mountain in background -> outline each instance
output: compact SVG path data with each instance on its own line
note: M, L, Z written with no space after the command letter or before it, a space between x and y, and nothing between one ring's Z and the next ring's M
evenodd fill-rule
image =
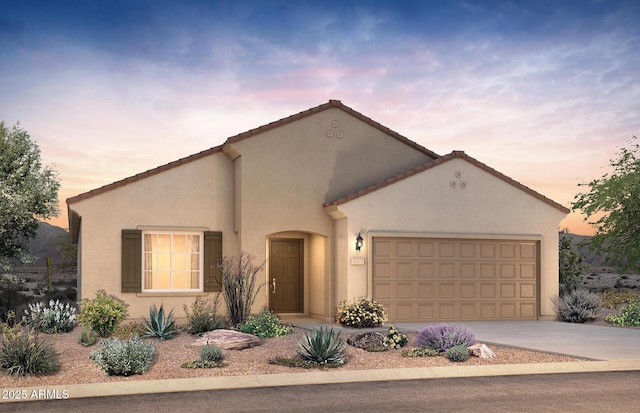
M584 261L592 267L597 267L608 266L605 262L606 257L597 255L596 253L590 251L586 243L593 237L589 236L585 236L568 233L561 233L559 238L566 237L571 238L572 246L584 256Z
M32 239L29 245L29 253L37 258L33 266L41 267L46 266L46 257L50 255L53 265L61 264L62 260L58 243L61 237L68 237L69 235L68 231L60 227L54 226L45 222L39 222L39 226L37 232L36 237Z

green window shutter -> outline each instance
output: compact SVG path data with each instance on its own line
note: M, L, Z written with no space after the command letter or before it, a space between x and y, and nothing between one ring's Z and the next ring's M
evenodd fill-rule
M204 233L204 285L203 292L213 292L220 291L222 276L221 270L218 266L218 262L222 259L222 232L216 232L208 231Z
M122 259L121 292L126 293L136 293L141 292L142 272L142 231L138 230L122 230Z

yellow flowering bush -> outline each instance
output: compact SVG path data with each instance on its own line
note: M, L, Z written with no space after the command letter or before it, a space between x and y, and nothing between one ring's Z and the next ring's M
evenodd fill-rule
M350 327L363 328L378 327L388 319L387 315L382 304L365 297L356 299L352 302L345 301L341 303L337 310L336 319L341 325Z
M408 339L406 335L399 332L395 326L391 325L388 331L387 337L385 337L385 343L388 347L396 350L403 347L408 343Z

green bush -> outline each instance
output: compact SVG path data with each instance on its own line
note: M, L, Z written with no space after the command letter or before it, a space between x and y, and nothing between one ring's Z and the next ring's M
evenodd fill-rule
M635 300L637 301L632 301L624 305L620 310L619 315L609 314L605 319L617 325L624 326L629 326L640 327L640 300Z
M13 327L9 327L9 324L3 324L1 328L2 336L0 340L0 368L9 374L20 376L34 375L36 376L54 373L59 369L58 356L52 344L42 338L36 331L31 328L26 328L19 323L13 325ZM7 318L11 319L14 317L11 313Z
M359 328L363 328L378 327L388 319L386 313L382 304L365 297L357 299L352 302L346 301L340 304L337 310L336 319L339 323L345 326Z
M208 299L197 297L195 301L191 306L191 312L185 303L184 309L189 325L187 331L191 334L196 335L222 328L226 325L223 320L218 314L218 310L220 298L220 294L216 294L214 299Z
M446 350L446 355L449 360L453 362L463 362L468 360L470 356L467 346L463 345L459 345L450 348Z
M200 359L211 362L216 362L222 359L222 350L218 347L214 345L205 345L200 348Z
M145 319L141 320L146 330L144 337L155 337L159 341L174 338L177 331L172 315L172 311L165 317L164 309L162 304L159 311L154 304L150 311L150 319L148 323Z
M314 328L310 335L306 334L303 342L298 341L299 348L295 349L301 359L307 362L321 364L341 364L345 363L346 346L339 333L335 334L333 328L327 330L323 326L319 330Z
M250 316L243 322L239 325L239 331L257 336L258 337L262 338L283 336L292 332L293 328L291 325L281 324L278 317L266 307L264 307L257 316Z
M557 301L558 317L561 321L573 323L582 323L593 320L597 318L601 303L599 295L588 291L588 290L579 288L570 291L561 296Z
M76 321L76 308L69 303L62 304L59 300L50 300L48 307L42 303L29 304L28 309L25 310L25 314L23 318L25 324L39 331L47 333L56 333L69 332L75 327Z
M142 374L147 371L156 356L156 350L152 343L143 340L137 337L131 339L123 340L116 338L105 339L100 342L100 349L94 351L90 354L90 358L109 376L115 375L128 376L135 374Z
M423 347L413 347L408 350L402 352L402 357L432 357L439 356L440 353L432 349L427 348Z
M127 309L128 305L121 300L111 295L107 295L103 289L96 292L96 298L92 300L86 299L79 302L80 308L80 312L78 316L78 320L85 325L87 325L96 332L103 338L109 337L113 332L117 325L127 317Z

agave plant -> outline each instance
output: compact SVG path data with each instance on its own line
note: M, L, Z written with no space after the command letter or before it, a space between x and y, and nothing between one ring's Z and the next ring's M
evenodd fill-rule
M296 349L297 354L305 361L313 363L324 364L328 363L339 364L343 364L346 351L346 346L342 338L340 338L340 333L335 334L333 328L327 329L321 327L319 330L313 329L310 336L306 334L303 342L298 341L299 348Z
M142 337L157 337L158 341L173 338L177 332L172 316L172 309L165 319L164 313L163 304L158 311L155 305L150 310L150 319L148 323L143 317L142 321L147 331L147 333Z

